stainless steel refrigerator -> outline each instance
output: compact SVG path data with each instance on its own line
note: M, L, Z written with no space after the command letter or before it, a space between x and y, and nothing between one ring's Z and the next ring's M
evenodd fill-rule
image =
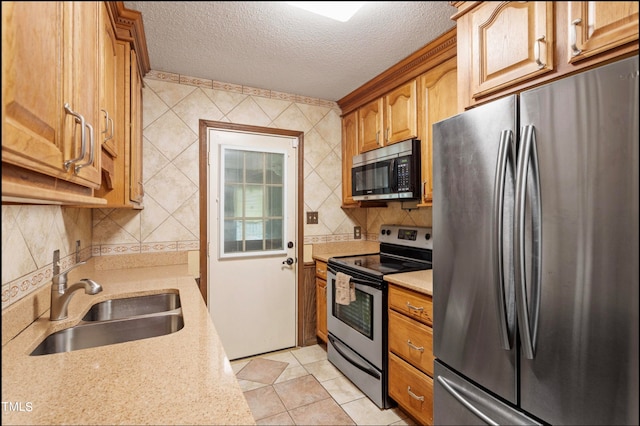
M639 204L638 57L635 56L482 105L433 125L434 230L433 267L434 354L437 359L434 374L434 424L638 424L639 244Z

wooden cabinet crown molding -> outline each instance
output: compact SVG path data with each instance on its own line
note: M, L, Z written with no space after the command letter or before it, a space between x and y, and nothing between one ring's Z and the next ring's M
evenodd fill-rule
M445 61L456 56L457 52L456 28L454 27L420 49L369 81L341 99L337 101L344 116L363 105L383 95Z
M144 77L151 69L144 28L142 13L131 9L127 9L122 1L107 1L110 18L115 25L116 31L116 37L121 40L129 41L132 45L131 47L136 51L138 62L138 68L141 76Z

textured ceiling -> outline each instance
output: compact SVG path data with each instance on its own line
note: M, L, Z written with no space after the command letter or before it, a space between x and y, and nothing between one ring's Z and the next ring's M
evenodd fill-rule
M369 2L346 23L331 20L291 6L283 2L201 2L125 1L125 7L142 12L151 66L153 70L169 72L195 77L329 100L337 101L453 27L455 23L450 18L457 10L446 1L424 2Z

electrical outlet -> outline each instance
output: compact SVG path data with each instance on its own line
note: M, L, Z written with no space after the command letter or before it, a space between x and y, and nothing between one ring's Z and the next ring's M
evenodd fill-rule
M318 224L318 212L316 211L314 212L307 212L307 224Z
M355 226L354 229L354 239L361 239L361 226Z

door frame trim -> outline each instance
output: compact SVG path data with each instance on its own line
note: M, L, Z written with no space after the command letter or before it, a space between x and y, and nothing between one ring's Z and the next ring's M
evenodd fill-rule
M304 196L304 132L290 130L199 119L199 212L200 232L199 269L200 276L199 289L206 305L208 300L208 262L207 249L209 244L208 237L208 208L209 204L207 171L208 159L208 138L207 133L208 129L233 130L231 131L258 133L268 135L296 137L298 141L297 152L297 186L296 229L297 239L296 244L297 272L296 276L297 308L296 340L298 346L303 346L303 335L304 293L303 289L304 281L304 224L302 220L303 216Z

